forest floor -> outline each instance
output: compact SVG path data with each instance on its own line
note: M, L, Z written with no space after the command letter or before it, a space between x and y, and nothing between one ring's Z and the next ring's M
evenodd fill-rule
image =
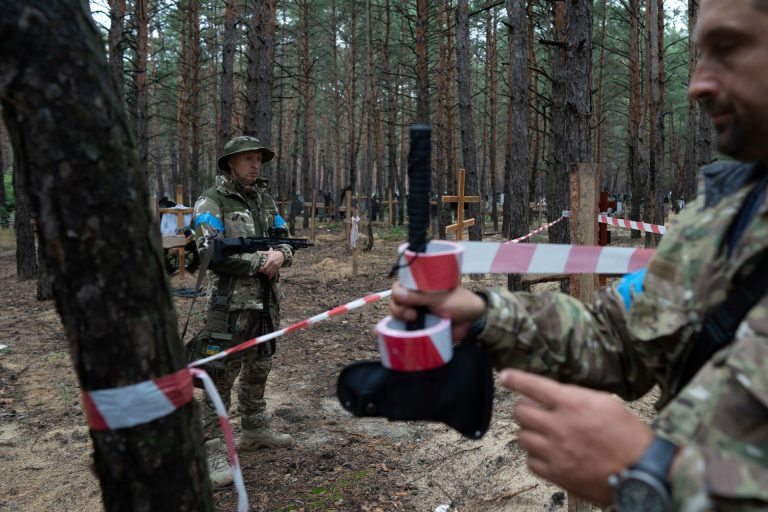
M440 505L452 505L458 511L566 511L565 494L554 486L531 475L517 441L517 427L511 412L516 396L497 385L491 430L479 441L468 440L442 424L354 418L341 407L336 397L336 379L341 368L354 361L379 359L372 328L389 312L386 299L279 339L266 394L274 429L292 434L297 443L288 449L240 453L241 462L252 511L432 511ZM91 441L84 421L80 396L59 317L52 302L37 302L35 281L17 282L13 232L0 230L0 345L8 345L0 353L0 511L103 511L98 482L91 469ZM391 286L389 274L397 247L405 239L402 230L377 227L373 251L360 254L358 276L352 277L351 255L345 250L340 228L320 225L315 247L298 252L293 267L281 271L287 300L282 305L283 326ZM218 511L236 510L236 493L231 487L214 492ZM629 405L638 416L650 422L653 416L653 394ZM504 286L505 276L487 276L478 280L463 280L469 287ZM187 338L202 326L204 300L197 300ZM191 298L175 298L180 326L189 308ZM614 245L631 245L627 231L613 230ZM193 279L172 279L172 285L193 287ZM230 411L235 430L239 433L239 418L235 407ZM535 286L535 291L556 286L545 284ZM534 241L546 242L546 234Z

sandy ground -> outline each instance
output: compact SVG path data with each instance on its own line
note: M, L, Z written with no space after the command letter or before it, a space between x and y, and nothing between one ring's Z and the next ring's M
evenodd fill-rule
M498 387L491 429L481 441L468 440L442 424L390 422L384 419L355 419L341 408L335 395L337 373L352 361L378 359L372 328L388 312L386 300L281 339L266 392L275 427L293 435L298 443L290 449L241 454L252 510L432 511L440 504L453 504L459 511L565 511L565 496L559 489L530 475L523 452L517 443L517 428L511 413L516 396ZM90 468L91 442L84 422L78 389L58 315L51 302L35 301L35 283L16 281L14 243L9 231L0 230L0 345L9 345L0 355L0 511L102 511L99 485ZM283 306L283 326L367 294L390 288L389 273L397 245L403 240L381 225L372 252L360 254L359 275L352 277L351 255L344 250L339 228L322 227L315 247L298 253L294 267L282 272L287 298ZM235 510L236 496L232 488L215 492L218 510ZM650 421L653 416L652 396L630 405L637 415ZM189 333L196 332L202 321L202 301L197 301ZM478 281L465 280L472 286L504 285L500 277L487 277ZM192 299L175 298L181 323ZM193 278L183 282L174 277L173 286L192 286ZM231 412L236 431L240 428L236 408ZM619 242L621 233L614 231L614 240Z

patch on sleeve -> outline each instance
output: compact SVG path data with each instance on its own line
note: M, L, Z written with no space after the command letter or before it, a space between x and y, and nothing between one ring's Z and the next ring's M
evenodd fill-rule
M633 273L625 275L618 284L617 290L622 297L624 301L627 311L630 311L633 298L632 292L637 295L643 293L643 283L648 269L642 269Z
M195 225L196 227L202 224L208 224L212 227L218 231L224 231L224 227L222 223L218 218L213 215L209 213L205 213L200 215L195 218Z

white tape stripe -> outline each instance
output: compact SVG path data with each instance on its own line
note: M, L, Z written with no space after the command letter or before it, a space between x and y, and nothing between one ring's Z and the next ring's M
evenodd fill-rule
M225 420L226 426L222 425L223 429L228 427L230 432L224 432L234 480L238 496L238 512L248 512L249 508L248 498L240 465L236 449L227 411L219 394L215 386L210 378L205 371L198 369L192 369L194 376L202 380L206 391L213 403L218 417Z
M551 246L544 244L538 244L533 258L528 268L528 273L562 273L568 260L570 254L571 246L563 245Z
M512 250L506 248L503 259L496 259L503 244L478 242L461 242L465 249L465 256L461 269L462 273L491 273L492 267L495 273L563 273L573 257L570 250L575 246L554 244L527 244L519 247L534 251L534 256L526 268L521 268L520 262L512 259L520 255L517 249ZM624 274L631 270L629 264L636 255L640 263L649 259L654 251L650 250L622 247L593 247L594 256L584 256L586 251L580 251L579 257L572 262L578 262L578 268L587 269L581 273L610 274ZM589 257L595 258L590 262Z
M658 225L641 222L615 218L604 215L598 215L598 223L608 224L629 229L633 229L645 232L649 232L661 234L666 234L666 227L662 225Z
M546 230L566 218L566 216L561 216L560 218L541 227L527 234L517 238L504 243L517 243L533 236L534 235Z
M319 322L330 318L330 311L326 311L309 319L301 321L279 330L260 337L248 340L238 345L220 353L192 362L187 366L191 368L200 366L212 361L225 358L242 345L254 342L254 346L282 336L289 332L292 328L300 324L312 325ZM370 294L364 298L357 299L341 307L345 313L371 303L391 296L392 290L386 290L374 294Z
M471 243L465 242L461 242L465 250L461 268L461 273L485 273L490 272L490 268L499 249L499 244L489 244L481 242L475 242Z
M116 388L96 390L88 392L96 408L110 429L127 428L146 423L170 414L177 409L174 405L152 380Z

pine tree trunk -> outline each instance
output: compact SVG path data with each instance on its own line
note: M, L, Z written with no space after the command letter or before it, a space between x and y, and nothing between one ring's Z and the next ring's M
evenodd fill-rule
M221 154L226 143L232 136L232 113L234 101L234 58L237 35L236 29L237 19L237 6L240 0L226 0L224 30L222 44L222 56L220 116L220 122L218 140L217 154Z
M489 164L491 199L491 214L493 221L493 230L498 233L499 229L499 223L498 219L499 215L496 197L497 195L497 155L496 151L498 132L498 60L497 39L497 16L495 10L492 17L489 8L486 22L489 28L488 32L489 62L490 88L489 101L489 156Z
M547 176L547 217L550 222L556 220L560 215L562 210L568 209L569 195L568 189L569 177L569 171L568 167L570 162L566 144L566 82L575 79L567 75L566 64L566 6L564 2L554 2L553 7L553 30L551 39L555 42L550 48L550 68L549 72L551 79L551 119L549 137L549 172ZM550 243L570 243L570 236L567 222L562 222L551 227L548 231Z
M429 4L429 0L416 0L417 12L415 35L416 67L416 97L417 103L415 123L426 124L430 123L429 73L428 64L429 13L428 8Z
M149 168L148 100L147 79L148 45L148 34L149 18L147 0L135 0L134 21L136 28L135 55L134 60L133 83L134 90L133 97L135 102L134 113L134 126L138 148L139 160L138 158L139 169L149 184Z
M0 209L7 210L7 199L5 185L5 172L6 168L7 154L4 150L4 146L3 142L5 138L4 134L5 130L4 123L0 119ZM7 225L3 225L4 219L0 219L0 227L7 227ZM5 212L6 216L7 212Z
M18 281L34 279L37 277L37 260L35 242L35 229L32 222L32 213L30 203L30 199L27 194L29 187L26 183L27 161L20 155L18 149L14 149L13 182L15 205L15 221L17 277ZM5 107L4 112L8 129L13 138L13 127L9 118L11 113L9 107ZM14 143L15 148L20 147Z
M0 96L13 143L23 162L24 184L38 217L42 242L41 249L49 269L55 273L54 292L80 385L86 391L124 386L179 371L185 364L167 279L164 275L160 242L148 207L146 178L136 171L136 155L119 98L114 90L98 33L81 0L0 0L0 30L7 83ZM90 431L94 446L94 469L100 481L106 511L167 510L213 510L199 422L193 401L169 415L144 425L112 431ZM120 209L109 208L110 199L120 198Z
M201 117L200 113L201 67L200 28L200 2L194 0L190 2L188 13L190 81L188 85L190 134L189 194L185 200L187 205L192 205L202 191L200 185L200 148L201 144L200 131Z
M186 195L189 190L190 158L190 132L189 128L191 123L190 100L189 86L192 78L192 71L188 14L191 9L190 4L197 0L179 0L178 8L180 29L179 30L180 49L179 56L179 70L176 130L177 135L178 169L176 182L171 184L172 189L181 184Z
M469 44L469 9L468 0L459 0L457 5L456 48L460 129L461 133L463 165L466 171L466 195L479 195L478 173L472 107L471 74L471 54ZM469 228L469 240L482 240L483 223L481 203L470 203L467 208L468 216L475 219L475 225Z
M125 43L124 33L125 29L126 0L109 0L110 18L110 27L108 36L109 56L109 63L112 77L119 99L124 102L124 85L123 54Z
M506 6L508 19L508 37L509 65L508 69L509 99L508 116L511 133L505 157L505 169L509 176L510 188L509 208L507 209L510 239L527 234L529 229L529 156L528 113L528 33L526 21L526 0L507 0ZM515 275L509 274L508 279L508 289L513 290L522 290L522 280L519 274Z
M648 89L650 154L649 159L649 185L647 191L647 199L646 220L654 224L663 224L663 197L665 193L663 186L663 108L661 76L662 50L661 32L658 21L661 0L649 0L647 10L647 18L649 53L648 58L648 73L649 85ZM655 246L661 238L657 235L646 234L646 245Z
M37 269L38 269L36 297L38 301L50 300L54 298L53 291L53 276L47 271L47 267L44 259L42 250L37 250ZM37 246L41 248L42 244L38 232L37 241Z
M630 20L630 44L629 49L630 61L629 84L629 125L627 145L628 150L627 167L630 186L630 218L635 220L640 219L640 208L641 200L644 195L644 184L640 176L640 147L639 142L642 111L642 102L641 97L642 85L640 81L640 49L639 30L640 0L629 0L627 14ZM630 233L632 238L639 238L640 232L634 230Z
M695 197L696 193L697 153L697 101L689 96L688 100L687 123L687 135L685 149L685 159L683 175L682 190L682 196L685 201L692 201ZM688 82L690 83L696 68L697 56L697 49L693 37L698 11L698 0L688 0Z

